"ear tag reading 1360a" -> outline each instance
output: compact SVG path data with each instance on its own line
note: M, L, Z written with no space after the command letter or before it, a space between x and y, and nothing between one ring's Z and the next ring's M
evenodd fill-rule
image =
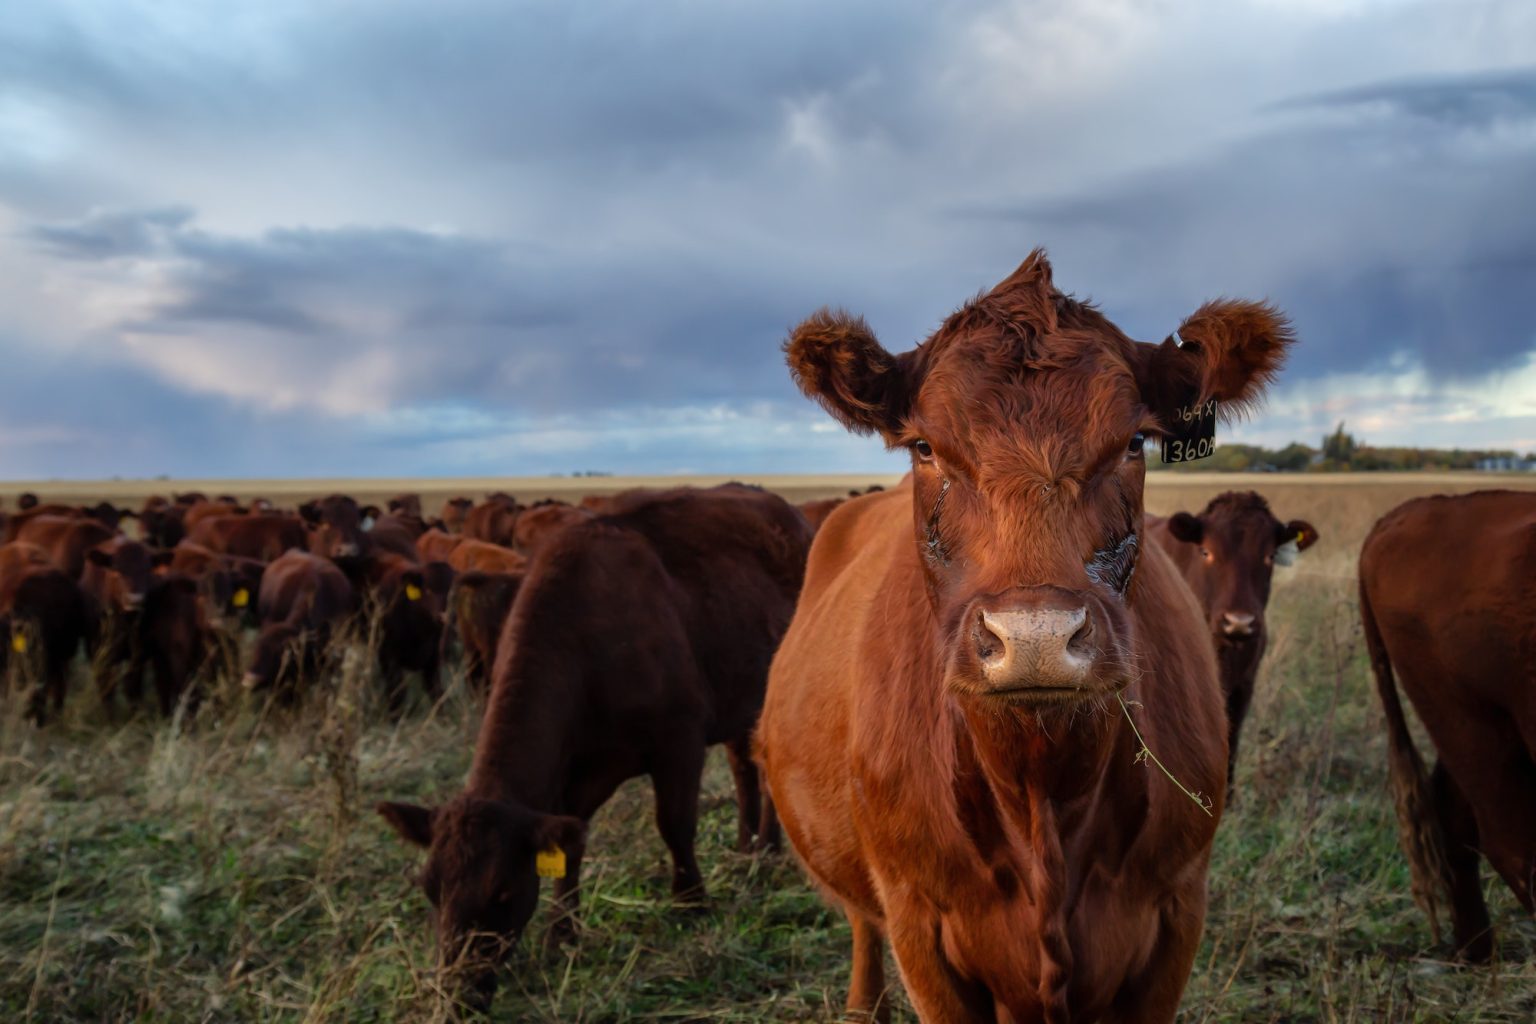
M1172 431L1160 442L1161 461L1166 464L1182 463L1210 457L1216 450L1215 436L1217 403L1214 398L1201 403L1178 408L1172 416Z
M566 857L564 851L558 847L553 847L547 850L540 850L536 856L536 870L538 877L557 879L566 877Z

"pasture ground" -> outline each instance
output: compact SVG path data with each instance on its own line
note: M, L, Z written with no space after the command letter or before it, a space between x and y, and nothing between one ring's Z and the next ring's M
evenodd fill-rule
M64 719L40 731L24 723L13 699L0 708L0 1018L9 1021L425 1021L441 1019L425 900L405 875L418 861L369 810L378 798L437 799L457 789L471 758L476 710L452 680L445 700L390 722L374 700L366 659L353 652L336 679L295 712L248 705L227 682L193 722L107 715L80 667ZM1155 475L1148 486L1151 511L1197 510L1217 491L1252 486L1267 494L1279 518L1308 518L1323 538L1292 570L1278 569L1270 613L1271 645L1244 740L1235 800L1217 835L1205 942L1184 999L1183 1021L1530 1021L1536 1018L1536 930L1495 877L1484 878L1499 938L1497 964L1476 970L1451 964L1412 900L1386 783L1384 738L1356 618L1353 566L1360 542L1379 514L1414 493L1535 484L1536 480L1467 476L1263 477ZM649 783L631 781L594 821L581 941L565 951L522 955L496 1000L495 1019L602 1022L628 1020L792 1021L837 1019L848 974L848 929L807 884L791 857L734 854L734 807L723 757L713 757L707 771L699 850L712 900L703 912L670 907L664 849L652 826ZM501 488L534 499L534 488L506 481L213 483L202 489L283 499L341 488L373 500L410 488L438 497ZM168 484L12 485L65 501L106 497L132 504ZM798 501L876 479L764 479ZM631 480L561 480L551 497L614 489Z

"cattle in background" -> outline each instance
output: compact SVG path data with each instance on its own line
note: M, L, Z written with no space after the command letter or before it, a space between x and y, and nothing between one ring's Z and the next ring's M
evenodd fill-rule
M186 535L185 516L187 509L162 497L155 496L147 499L138 514L141 539L152 546L169 549L175 547Z
M1536 658L1536 494L1505 491L1414 499L1396 508L1377 523L1363 545L1359 563L1360 602L1366 642L1387 722L1390 772L1403 844L1411 864L1414 896L1428 912L1438 941L1437 902L1448 903L1459 955L1484 962L1494 953L1493 935L1479 877L1480 857L1486 857L1529 914L1536 912ZM1400 687L1414 707L1439 757L1429 775L1411 737L1397 691Z
M118 536L116 531L92 519L78 516L43 515L16 523L12 539L34 544L44 549L56 567L74 579L80 579L87 562L87 551Z
M454 497L445 502L439 517L444 531L450 534L457 535L461 533L468 514L475 503L470 499L465 497Z
M421 561L448 561L452 553L464 540L463 535L447 533L435 527L427 530L416 538L415 545Z
M236 627L242 624L254 627L260 625L257 616L257 598L266 563L256 559L218 553L187 540L172 549L168 572L195 580L204 601L204 614L209 625L215 628Z
M496 572L472 571L458 575L450 596L451 620L460 640L466 684L476 695L484 693L491 670L495 663L500 634L525 575L521 572Z
M440 693L439 675L444 627L444 605L453 580L452 570L441 562L422 567L413 559L382 552L374 557L368 591L377 620L378 636L377 654L385 696L392 711L398 711L403 705L405 694L404 676L407 671L419 672L424 692L433 699Z
M389 513L419 520L423 517L421 499L418 493L403 493L388 500L385 507Z
M528 561L525 557L510 549L493 543L465 538L448 553L446 561L457 572L481 571L502 572L521 572L527 567Z
M885 351L862 319L824 310L798 326L785 346L794 380L846 427L909 450L913 471L898 489L852 501L833 512L817 535L796 616L775 658L758 737L774 804L807 869L853 923L851 1009L885 1018L882 940L889 940L915 1010L926 1021L1173 1021L1202 933L1210 852L1225 793L1225 726L1217 669L1198 605L1160 548L1141 544L1145 439L1170 429L1180 411L1216 398L1230 411L1257 399L1292 338L1285 319L1264 304L1224 301L1203 305L1162 345L1133 342L1097 310L1056 290L1044 255L1036 251L1005 281L953 314L922 346L898 356ZM1140 763L1141 737L1182 786L1207 796L1209 814L1165 777Z
M299 515L311 528L309 549L312 553L333 559L365 555L372 549L367 530L373 523L354 499L346 495L335 494L307 502L299 506Z
M316 678L331 660L332 644L356 609L354 589L342 571L330 560L301 550L290 550L272 562L264 573L258 601L258 614L262 624L243 683L247 690L275 690L279 697L290 702L298 696L302 685Z
M509 495L497 494L488 497L485 501L473 507L468 513L463 523L462 532L465 537L510 548L514 543L514 529L522 508Z
M422 883L436 910L441 959L447 965L466 955L473 997L487 1001L495 983L494 962L504 942L515 941L533 914L539 890L535 853L561 863L557 895L567 913L574 908L583 852L584 824L625 779L649 772L655 786L658 827L674 860L672 891L680 898L698 899L704 886L693 851L701 770L708 744L726 743L736 772L741 846L768 827L748 746L772 652L793 610L810 534L802 516L779 498L761 491L730 485L706 491L679 489L618 506L610 516L574 524L549 542L533 562L507 624L467 788L447 805L433 810L405 804L380 804L379 811L407 841L430 849Z
M246 516L250 511L232 499L219 498L212 500L205 500L183 507L181 517L185 530L189 532L199 523L206 519L236 516Z
M377 551L392 553L413 561L421 561L421 556L416 542L427 530L426 525L420 518L400 513L391 512L377 517L368 533L372 548Z
M292 549L308 549L309 535L302 521L296 517L285 515L225 515L202 520L188 530L186 541L215 552L270 562Z
M1289 562L1297 552L1310 548L1320 536L1317 529L1303 520L1278 521L1263 497L1254 492L1228 492L1213 498L1199 515L1179 512L1165 520L1148 514L1144 532L1167 552L1202 605L1217 656L1227 711L1230 786L1235 771L1240 733L1251 702L1258 668L1267 644L1266 610L1275 561Z
M31 492L24 492L18 496L17 503L18 510L27 511L35 507L39 504L39 500L36 494Z
M45 550L24 542L13 542L0 546L0 676L20 667L22 661L40 684L30 699L28 712L39 724L62 709L66 694L69 663L91 630L85 598L76 581L54 566Z
M590 512L563 502L548 501L534 504L517 516L513 529L513 549L524 556L531 558L544 543L573 523L589 520L594 515Z

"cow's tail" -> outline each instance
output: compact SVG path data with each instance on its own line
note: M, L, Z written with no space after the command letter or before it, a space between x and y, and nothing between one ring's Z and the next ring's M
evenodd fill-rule
M1377 688L1386 718L1389 752L1389 772L1400 832L1400 840L1410 865L1414 899L1427 913L1436 942L1441 941L1437 909L1441 900L1451 905L1451 877L1446 843L1425 766L1412 739L1398 693L1391 661L1376 623L1363 574L1360 581L1359 598L1365 640Z

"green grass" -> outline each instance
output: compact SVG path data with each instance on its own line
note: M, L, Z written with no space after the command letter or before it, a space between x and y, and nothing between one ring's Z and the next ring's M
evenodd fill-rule
M369 810L379 798L437 800L456 790L471 760L475 712L453 684L445 700L393 724L383 715L355 656L328 690L294 712L248 705L226 687L193 723L166 723L149 714L115 722L79 678L63 720L39 731L21 721L14 698L0 716L0 1021L413 1021L446 1019L435 983L426 901L406 876L419 860ZM1244 742L1237 795L1217 835L1206 940L1184 1000L1187 1021L1532 1021L1536 1016L1536 930L1494 877L1486 882L1500 939L1500 963L1478 970L1452 965L1412 900L1386 785L1384 745L1347 579L1297 574L1283 578L1272 603L1272 645ZM496 1019L599 1022L629 1020L803 1021L836 1019L848 979L848 929L806 882L791 856L737 855L729 771L716 755L707 770L699 848L711 900L701 912L673 908L667 897L669 871L644 780L626 785L594 822L580 942L560 952L520 954L496 1000Z

